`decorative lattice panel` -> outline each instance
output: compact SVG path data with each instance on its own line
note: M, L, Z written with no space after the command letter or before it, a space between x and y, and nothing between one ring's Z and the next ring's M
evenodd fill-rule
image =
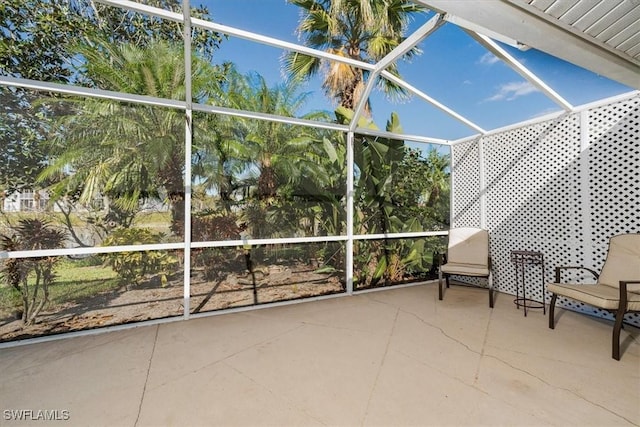
M528 125L487 136L475 141L454 146L452 153L454 164L466 166L454 170L454 183L458 183L454 193L452 226L476 226L481 223L480 202L481 194L485 199L485 223L490 232L495 287L503 292L516 295L515 268L510 259L511 250L534 250L544 253L544 282L554 281L554 268L559 265L583 265L599 271L604 263L609 237L616 234L640 231L640 217L637 213L640 203L640 97L636 96L627 100L595 108L582 113L567 114L552 120ZM539 300L549 300L541 285L539 266L526 269L525 279L527 296ZM570 300L560 300L559 304L572 309L603 316L609 315ZM484 167L484 191L480 190L479 166L481 161ZM640 326L640 315L627 315L630 322ZM570 278L579 281L593 281L586 275ZM483 157L479 157L478 144L481 140ZM469 183L465 185L459 182L467 179Z
M456 145L452 147L453 169L452 173L453 187L453 197L455 202L452 206L452 224L456 224L457 227L478 227L480 224L480 202L479 193L480 185L479 170L480 164L479 160L478 141L474 140Z
M496 287L505 293L516 294L516 284L515 269L510 260L510 251L515 250L530 250L542 252L545 258L545 281L552 281L554 264L573 265L581 256L584 237L580 225L580 176L579 171L580 135L579 116L571 115L485 137L484 157L487 194L486 226L491 232L492 254ZM543 289L538 268L526 269L527 296L542 301Z
M602 107L589 112L589 140L588 160L589 168L593 173L589 180L591 226L593 230L591 242L594 246L595 258L599 267L604 260L608 237L625 232L640 232L639 206L640 207L640 98L635 98L628 101Z
M591 235L588 243L592 252L592 267L599 271L605 260L609 237L619 234L633 232L640 233L640 98L636 97L629 100L608 105L589 111L588 120L589 133L588 166L591 173L589 177L589 204ZM612 318L610 314L598 311L588 306L580 306L577 308ZM626 315L632 318L635 323L640 324L640 315Z

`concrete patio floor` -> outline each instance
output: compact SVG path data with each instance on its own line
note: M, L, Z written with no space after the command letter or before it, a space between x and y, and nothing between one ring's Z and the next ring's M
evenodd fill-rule
M455 286L446 291L444 301L437 301L437 285L426 284L357 295L140 327L126 330L0 349L0 425L155 426L200 426L259 425L292 426L335 425L475 425L580 425L640 425L640 331L633 327L625 327L622 361L613 361L609 351L613 323L558 309L556 330L549 330L542 310L531 310L526 318L513 304L513 296L498 293L494 310L488 307L486 291ZM35 419L45 411L65 420L45 422ZM31 410L30 421L15 421L19 410Z

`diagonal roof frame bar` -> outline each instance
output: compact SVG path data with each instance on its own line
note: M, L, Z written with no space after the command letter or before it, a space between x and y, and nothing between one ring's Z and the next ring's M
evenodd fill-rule
M192 22L193 26L199 27L212 30L234 36L274 47L292 51L323 59L340 62L352 66L369 70L373 70L375 65L364 62L318 50L294 43L283 41L282 40L235 28L196 18L192 18Z
M404 40L388 54L376 63L374 72L378 74L398 59L408 52L424 39L429 36L443 25L446 23L443 14L436 14Z
M344 63L348 65L372 71L375 69L375 65L330 53L274 38L201 19L193 18L191 20L192 27L198 27L218 32L266 45L292 51L323 59ZM93 0L99 3L143 13L180 23L184 21L182 14L173 12L127 0Z
M565 111L573 111L575 107L565 99L527 68L523 64L501 47L494 41L490 38L484 35L468 29L461 27L468 34L497 57L508 65L524 78L532 84L558 105ZM455 20L451 22L455 23Z
M384 57L375 64L375 68L369 77L367 84L359 102L355 109L353 118L350 123L349 130L354 131L358 125L358 122L364 111L370 94L375 84L375 80L386 68L413 48L420 42L439 28L445 23L443 15L437 14L419 28L403 41Z
M447 114L482 134L486 134L487 131L473 122L428 95L400 78L386 71L382 71L381 75L386 78L403 87Z
M368 100L370 94L375 84L376 73L372 73L372 74L366 84L360 99L357 105L352 118L349 124L349 131L352 132L358 127L358 123L363 113Z

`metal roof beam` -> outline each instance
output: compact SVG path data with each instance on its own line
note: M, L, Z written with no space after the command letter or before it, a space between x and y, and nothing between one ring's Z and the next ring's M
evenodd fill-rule
M370 75L362 95L355 110L349 127L350 131L354 131L358 127L358 123L366 107L369 96L375 84L376 80L385 69L399 58L400 58L417 45L421 41L436 30L442 26L445 22L442 15L437 14L413 33L397 46L388 54L375 64L375 68Z
M468 34L496 56L502 60L524 78L536 87L552 100L566 111L573 111L574 106L565 99L521 63L514 57L501 47L494 41L487 36L465 29Z
M437 14L419 28L397 46L388 54L376 63L374 73L380 74L379 73L408 52L424 39L430 35L443 25L445 22L444 18L442 14Z
M353 116L349 125L349 131L354 131L358 127L358 123L364 111L368 101L369 96L375 84L377 73L373 73L369 78L366 84Z
M187 101L173 100L142 95L125 93L56 83L31 80L6 76L0 76L0 86L17 87L39 91L48 91L66 95L94 98L158 107L173 108L185 111L187 107ZM348 127L337 123L316 121L312 120L230 108L204 104L192 104L193 111L207 112L235 117L263 120L281 123L346 132Z
M61 94L109 100L161 107L174 108L184 110L186 109L186 101L181 101L135 94L128 94L120 92L57 83L18 78L7 76L0 76L0 86L16 87L38 91L53 92Z
M339 62L352 66L372 71L375 69L375 65L311 48L294 43L289 42L247 31L201 19L196 18L192 18L191 23L193 27L197 27L218 32L266 45L282 49L296 52L326 60ZM176 13L127 0L95 0L97 2L111 6L122 8L158 17L180 23L184 22L182 13Z
M391 81L408 90L447 114L475 130L483 134L488 133L484 129L456 112L408 83L387 71L383 71L381 75Z

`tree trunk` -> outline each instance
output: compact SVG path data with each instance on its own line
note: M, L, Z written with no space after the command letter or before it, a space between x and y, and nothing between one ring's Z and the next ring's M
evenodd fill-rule
M169 198L171 213L171 224L170 229L177 237L184 238L185 223L185 197L184 192L178 192L174 193L170 193L168 198Z
M170 205L171 215L171 223L170 230L178 237L183 238L185 226L184 224L185 216L185 185L183 175L183 155L180 150L176 150L172 155L165 168L161 170L159 174L165 188Z

